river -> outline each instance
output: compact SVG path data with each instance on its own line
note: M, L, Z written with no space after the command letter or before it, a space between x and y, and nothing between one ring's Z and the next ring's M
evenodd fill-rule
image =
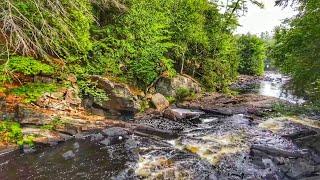
M318 133L318 127L312 127L311 121L303 126L297 121L291 120L280 120L271 119L254 122L248 117L242 114L236 114L232 116L203 116L196 122L188 123L178 137L164 138L131 134L125 138L120 135L117 142L110 145L101 139L101 132L90 134L53 147L43 147L32 153L28 154L16 152L0 157L0 179L113 179L235 179L319 179L320 165L319 147L320 142L319 138L301 141L290 135L303 131L308 135L314 135ZM255 91L263 95L272 96L286 100L290 102L298 103L303 102L289 93L284 94L282 87L288 78L279 74L267 73Z

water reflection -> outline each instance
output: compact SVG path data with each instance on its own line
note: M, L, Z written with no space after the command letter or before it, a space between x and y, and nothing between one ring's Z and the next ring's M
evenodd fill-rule
M283 100L285 100L291 103L296 103L300 104L306 102L303 99L293 95L293 92L285 88L285 85L289 82L290 78L289 77L276 72L268 71L270 72L266 72L264 80L262 80L259 86L259 88L258 93L262 95L274 97L279 98Z

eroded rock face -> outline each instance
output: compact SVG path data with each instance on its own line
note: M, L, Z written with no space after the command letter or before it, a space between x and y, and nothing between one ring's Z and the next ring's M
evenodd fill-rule
M103 89L106 93L109 99L108 100L101 103L95 102L93 102L99 105L104 109L109 110L132 112L138 112L140 108L140 106L138 98L132 93L127 85L122 84L113 82L106 78L99 76L92 76L91 78L92 82L97 82L97 87Z
M63 135L57 132L36 128L26 127L22 129L22 133L25 135L32 135L36 138L33 138L33 142L38 143L36 144L41 144L54 145L60 142L66 141L68 139L67 135ZM71 136L68 137L71 138Z
M78 87L71 87L67 89L61 89L57 92L51 93L46 93L39 98L36 103L36 105L42 108L48 108L54 110L70 110L75 107L79 107L81 104L81 100L78 95L79 91Z
M169 105L169 102L162 94L158 93L156 94L151 97L151 101L155 106L157 110L162 111L168 107L169 107L170 103Z
M176 91L180 88L186 88L196 93L200 93L201 92L201 88L199 84L195 80L190 77L183 76L181 75L177 75L177 76L171 79L167 78L162 78L157 82L155 86L156 92L160 93L166 96L174 96L176 95Z

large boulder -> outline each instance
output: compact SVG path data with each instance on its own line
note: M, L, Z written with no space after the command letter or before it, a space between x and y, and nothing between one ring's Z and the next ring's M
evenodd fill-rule
M170 103L169 102L162 94L158 93L154 95L151 98L151 102L153 103L157 110L162 111L168 107L169 107Z
M98 88L103 89L108 97L108 100L105 101L100 103L96 102L93 102L99 105L104 109L112 111L127 112L132 112L134 113L139 111L140 107L140 103L137 97L130 89L127 85L119 83L116 83L111 81L107 78L99 76L92 76L91 78L92 82L96 82Z
M201 88L198 82L192 78L185 75L177 75L177 76L171 79L164 77L159 79L156 84L155 87L157 93L160 93L166 96L174 96L176 95L176 91L180 88L185 88L197 93L201 92Z

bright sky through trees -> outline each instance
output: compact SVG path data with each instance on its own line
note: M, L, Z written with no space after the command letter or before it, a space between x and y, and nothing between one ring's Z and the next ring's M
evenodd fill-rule
M288 18L289 18L296 14L294 10L294 8L289 6L285 8L281 7L275 7L274 4L274 0L261 0L265 5L264 9L260 9L260 8L251 4L250 4L248 8L248 12L245 16L241 17L240 17L239 21L242 27L238 27L237 32L235 33L244 34L248 33L255 34L259 34L266 31L271 32L274 28L276 26L280 25L282 20Z

